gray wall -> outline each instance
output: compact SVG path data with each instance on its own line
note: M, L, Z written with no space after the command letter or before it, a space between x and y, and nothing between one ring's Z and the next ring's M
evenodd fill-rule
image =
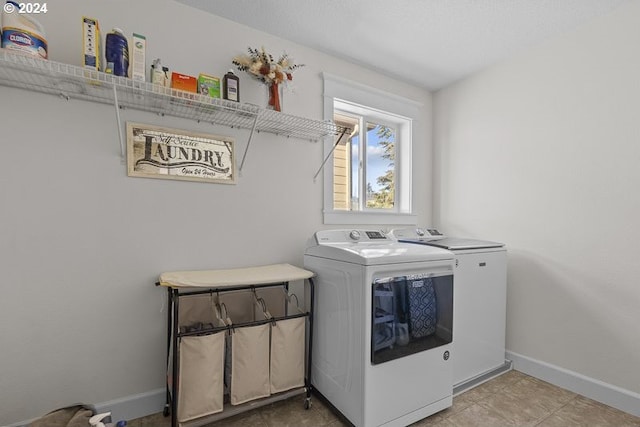
M636 402L640 392L640 342L638 335L640 308L638 245L640 238L640 191L640 129L638 123L640 108L640 50L636 49L640 36L640 2L632 0L611 14L568 34L541 45L437 93L434 102L435 187L434 209L436 222L451 233L504 241L509 248L507 326L507 348L514 353L635 393Z
M0 300L0 425L27 420L55 408L80 401L98 404L163 388L166 320L165 292L153 285L162 271L227 268L286 262L301 266L306 239L322 225L322 179L313 182L313 175L322 162L322 144L262 134L255 136L244 169L235 186L127 177L121 154L113 107L34 93L0 86L0 116L3 166L0 170L0 259L3 291ZM322 70L408 97L425 105L414 129L415 186L414 206L421 222L431 222L431 174L423 162L431 163L431 93L336 59L169 0L109 1L68 0L49 4L49 11L38 18L48 33L50 60L81 65L81 15L97 18L104 34L114 26L148 36L147 63L158 56L174 70L189 74L207 73L221 76L232 66L231 58L250 47L264 46L276 55L285 51L307 66L294 73L295 93L284 92L283 109L289 113L322 120ZM237 154L243 152L249 132L129 110L121 111L123 120L235 137ZM267 89L240 72L242 101L266 105Z
M250 47L264 46L276 54L285 50L307 66L294 74L295 93L284 93L284 111L322 120L322 70L424 103L422 119L414 124L414 203L420 224L436 224L449 233L505 241L509 247L508 349L639 394L637 323L640 300L635 243L640 240L638 191L640 150L638 125L640 58L633 42L639 40L640 4L636 1L584 28L527 52L436 94L437 99L432 208L431 94L359 67L168 0L110 1L67 0L53 4L40 19L47 31L51 60L79 65L82 15L99 18L103 33L116 26L148 36L148 60L158 57L178 72L222 74L231 67L230 58ZM322 180L311 180L322 159L322 145L265 134L257 135L238 183L232 186L127 177L120 151L113 107L53 97L0 86L0 118L3 164L0 170L0 270L3 276L0 303L0 425L30 419L56 407L79 401L100 403L158 390L164 386L165 293L152 286L161 271L224 268L282 262L301 265L305 240L322 225ZM122 119L236 137L238 153L243 150L249 133L125 109ZM243 101L266 105L266 89L241 73Z

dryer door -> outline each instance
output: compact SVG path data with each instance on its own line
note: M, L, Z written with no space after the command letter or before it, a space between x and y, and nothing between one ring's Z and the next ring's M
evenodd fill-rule
M441 346L452 342L453 304L453 273L449 270L443 271L427 271L416 273L380 275L373 278L371 288L371 363L375 365Z
M365 298L367 333L365 337L367 345L364 355L364 422L356 425L373 426L403 426L419 420L451 405L452 385L452 364L450 359L453 319L453 257L450 261L436 262L406 263L369 268Z

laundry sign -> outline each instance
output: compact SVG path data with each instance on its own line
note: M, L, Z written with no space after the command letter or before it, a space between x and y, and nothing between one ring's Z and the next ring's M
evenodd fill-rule
M188 132L186 131L128 122L127 127L127 160L129 176L168 179L225 183L235 183L235 171L234 142L232 138Z

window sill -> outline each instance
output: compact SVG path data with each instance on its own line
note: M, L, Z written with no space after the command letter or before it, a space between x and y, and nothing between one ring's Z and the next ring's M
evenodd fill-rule
M338 224L351 225L417 225L417 215L405 213L390 213L368 212L327 211L324 211L324 224L331 224L338 225Z

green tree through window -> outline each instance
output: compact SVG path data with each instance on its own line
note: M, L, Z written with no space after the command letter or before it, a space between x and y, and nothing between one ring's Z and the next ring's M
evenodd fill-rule
M377 192L373 190L371 183L367 183L367 188L372 190L372 192L367 198L367 208L376 208L389 209L394 207L395 195L395 181L394 177L395 165L395 137L394 130L388 126L378 125L374 128L378 146L383 149L380 157L388 161L387 165L387 169L384 174L377 176L376 181L378 188Z

